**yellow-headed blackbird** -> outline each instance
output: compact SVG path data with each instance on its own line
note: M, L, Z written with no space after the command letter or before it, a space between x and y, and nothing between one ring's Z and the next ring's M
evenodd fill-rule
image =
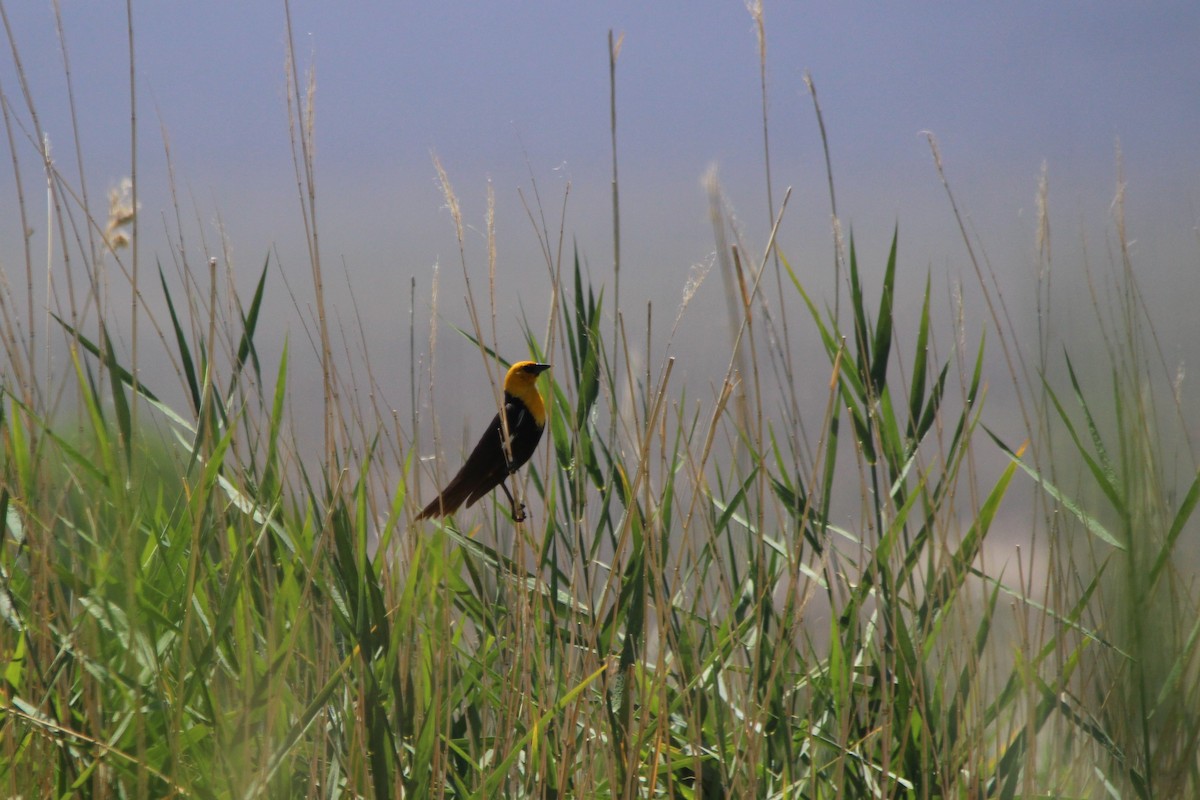
M534 452L543 432L546 416L544 402L536 387L537 375L550 368L549 364L521 361L512 365L504 379L504 409L509 436L507 452L503 444L504 433L499 413L495 417L461 469L442 491L416 518L421 519L452 514L464 504L468 507L500 485L511 503L513 520L519 522L525 519L524 505L518 506L505 483L506 478L527 462Z

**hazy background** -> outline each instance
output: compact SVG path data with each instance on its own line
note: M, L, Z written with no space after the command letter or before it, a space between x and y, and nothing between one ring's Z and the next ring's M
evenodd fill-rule
M546 267L517 190L532 202L535 179L554 235L568 184L565 229L598 284L611 286L612 244L607 33L625 36L617 67L622 241L622 300L634 338L644 339L645 301L654 303L656 366L692 265L711 263L714 246L701 175L715 163L750 244L759 252L769 229L763 160L762 114L756 29L742 1L715 3L292 3L294 35L301 66L315 68L318 220L331 304L347 328L358 331L347 285L353 289L374 369L393 407L407 408L410 322L422 351L429 338L430 287L440 264L438 363L444 425L490 415L491 399L477 393L479 357L448 325L468 326L457 243L430 157L436 152L455 186L471 226L467 265L481 302L487 297L483 228L488 182L496 195L501 350L511 359L523 356L518 307L540 333L547 320ZM1117 139L1122 147L1134 257L1169 360L1185 364L1200 331L1196 316L1200 171L1200 3L1016 2L985 8L976 4L767 2L765 11L772 168L776 205L788 185L795 191L778 240L806 281L831 298L832 251L825 170L815 114L801 77L812 72L827 124L840 213L870 271L881 269L894 225L899 225L903 320L930 271L942 322L949 323L952 286L962 281L973 332L986 327L972 270L922 132L937 135L954 191L977 243L998 275L1015 322L1034 332L1035 194L1043 163L1049 175L1058 329L1086 343L1091 312L1080 278L1085 249L1094 269L1110 268ZM286 276L303 308L311 297L298 192L287 138L284 8L279 3L134 3L143 269L176 267L167 231L175 232L163 139L169 139L191 264L201 266L226 243L239 287L248 292L268 252L275 251L261 342L267 352L289 334L296 359L310 347L280 279ZM65 2L61 10L75 87L80 143L93 199L130 173L127 19L122 4ZM77 175L54 6L46 1L2 5L58 169ZM702 390L722 375L728 358L723 287L715 271L696 294L676 337L677 375ZM11 53L0 63L0 87L11 110L16 150L32 209L45 206L30 120ZM0 169L0 265L12 287L24 284L13 170ZM154 357L147 350L142 379L166 394L175 377L150 373ZM791 326L798 353L810 352L813 330L797 321ZM316 375L293 369L299 403ZM45 218L32 221L35 252L44 253ZM813 380L813 402L824 402L826 367Z

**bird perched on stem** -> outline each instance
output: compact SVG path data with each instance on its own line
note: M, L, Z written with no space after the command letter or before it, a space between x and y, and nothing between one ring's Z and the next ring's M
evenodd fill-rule
M468 508L499 485L509 499L513 521L522 522L526 518L524 504L518 505L505 482L508 477L528 461L533 454L542 436L546 418L545 404L536 387L537 377L551 365L530 361L520 361L511 366L504 379L504 423L498 412L463 466L437 497L422 510L417 519L450 515L465 504ZM507 426L507 447L505 436Z

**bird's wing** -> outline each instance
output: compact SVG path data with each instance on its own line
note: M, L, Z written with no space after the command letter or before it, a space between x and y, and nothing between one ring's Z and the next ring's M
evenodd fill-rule
M532 455L540 441L543 431L532 414L524 404L518 401L506 403L505 408L510 437L509 442L509 450L511 454L511 460L508 465L508 473L514 472L526 463Z

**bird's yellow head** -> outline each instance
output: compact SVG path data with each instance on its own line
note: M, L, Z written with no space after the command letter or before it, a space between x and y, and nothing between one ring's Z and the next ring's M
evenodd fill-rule
M552 365L530 361L519 361L512 365L505 376L504 385L504 392L521 401L529 410L538 424L543 426L545 419L545 408L541 397L536 388L536 383L539 375Z

